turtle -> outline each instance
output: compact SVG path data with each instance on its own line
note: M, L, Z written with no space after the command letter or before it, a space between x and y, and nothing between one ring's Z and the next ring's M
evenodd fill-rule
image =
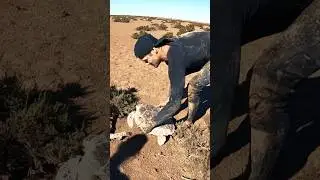
M155 118L154 118L161 109L160 107L152 106L154 105L145 104L139 103L141 104L136 105L136 110L131 112L127 117L127 122L129 127L132 128L136 125L140 128L143 132L151 126L155 124ZM149 134L157 136L157 140L159 145L163 145L166 141L168 136L172 135L175 131L175 125L173 124L167 124L160 126L153 129Z

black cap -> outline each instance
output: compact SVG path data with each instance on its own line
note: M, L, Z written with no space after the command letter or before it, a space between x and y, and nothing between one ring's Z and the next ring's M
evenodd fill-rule
M164 42L165 38L163 38L159 39L159 40L150 34L146 34L142 36L141 36L137 41L134 48L134 52L135 56L141 59L146 55L150 53L154 47L158 47L163 45L165 41Z

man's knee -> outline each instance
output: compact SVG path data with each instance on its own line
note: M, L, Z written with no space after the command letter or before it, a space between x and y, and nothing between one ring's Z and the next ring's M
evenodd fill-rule
M250 85L249 102L249 113L251 121L251 127L259 130L266 131L270 133L276 133L280 129L285 129L288 125L288 116L286 113L286 103L285 96L287 91L288 93L288 88L285 87L285 85L278 81L276 77L278 72L271 69L263 68L258 66L254 68Z
M191 102L196 102L198 101L198 97L201 90L201 86L199 82L200 81L198 73L196 76L191 79L188 85L188 101Z

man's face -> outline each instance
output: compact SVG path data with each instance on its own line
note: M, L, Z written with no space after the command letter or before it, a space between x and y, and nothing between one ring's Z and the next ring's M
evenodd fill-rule
M147 63L155 67L156 68L158 67L161 62L161 56L158 49L154 48L150 53L145 56L142 60Z

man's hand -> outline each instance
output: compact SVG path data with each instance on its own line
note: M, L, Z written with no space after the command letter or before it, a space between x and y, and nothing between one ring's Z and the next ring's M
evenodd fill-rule
M168 98L164 101L158 104L157 107L162 108L169 102L169 97L166 97Z
M147 134L151 132L154 128L167 124L174 124L174 122L172 118L169 119L164 122L165 123L160 124L156 121L155 116L154 118L151 122L149 127L144 127L140 129L142 130L144 134Z

